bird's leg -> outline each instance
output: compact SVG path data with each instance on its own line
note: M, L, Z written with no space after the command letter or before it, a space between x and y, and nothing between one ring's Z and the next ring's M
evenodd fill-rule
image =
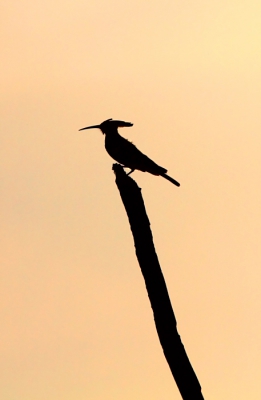
M127 176L131 174L131 173L135 171L135 168L133 169L130 168L131 169L130 172L129 172L126 174ZM129 167L122 165L123 170L124 169Z

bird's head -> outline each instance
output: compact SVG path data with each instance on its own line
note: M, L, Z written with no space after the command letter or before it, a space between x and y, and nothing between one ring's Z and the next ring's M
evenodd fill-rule
M129 127L133 126L133 124L129 122L120 121L118 120L114 120L110 118L111 119L106 120L99 125L90 126L83 128L82 127L79 131L87 129L99 128L102 132L104 134L106 134L116 132L119 127Z

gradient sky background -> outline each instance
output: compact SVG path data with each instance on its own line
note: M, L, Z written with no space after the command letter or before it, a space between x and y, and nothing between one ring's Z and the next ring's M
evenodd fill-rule
M161 1L27 0L20 2L10 0L1 4L1 224L0 399L6 400L166 400L181 399L160 347L144 283L136 260L128 221L115 184L111 160L104 149L104 138L99 130L77 132L80 127L99 123L109 117L134 122L134 127L122 129L121 133L157 162L169 170L169 174L181 182L179 189L163 179L139 172L132 174L142 190L153 232L156 248L178 322L178 330L200 382L205 400L236 399L260 400L261 396L260 376L261 366L261 270L261 162L261 6L258 0Z

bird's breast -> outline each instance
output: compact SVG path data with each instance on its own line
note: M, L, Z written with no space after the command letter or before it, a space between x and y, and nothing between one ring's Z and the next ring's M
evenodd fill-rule
M122 164L127 166L129 163L129 145L133 145L124 138L117 134L118 135L106 135L105 140L105 147L108 153L113 159Z

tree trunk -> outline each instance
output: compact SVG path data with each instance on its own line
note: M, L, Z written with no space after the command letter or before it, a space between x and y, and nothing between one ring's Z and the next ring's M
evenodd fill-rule
M141 189L137 185L135 181L127 175L119 164L114 164L113 167L116 177L116 184L119 190L129 221L134 240L137 258L144 278L146 287L153 312L156 328L163 351L179 390L183 400L204 400L199 382L189 360L177 330L177 326L176 319L171 304L166 285L154 246L150 223L146 213L145 207L141 193Z

